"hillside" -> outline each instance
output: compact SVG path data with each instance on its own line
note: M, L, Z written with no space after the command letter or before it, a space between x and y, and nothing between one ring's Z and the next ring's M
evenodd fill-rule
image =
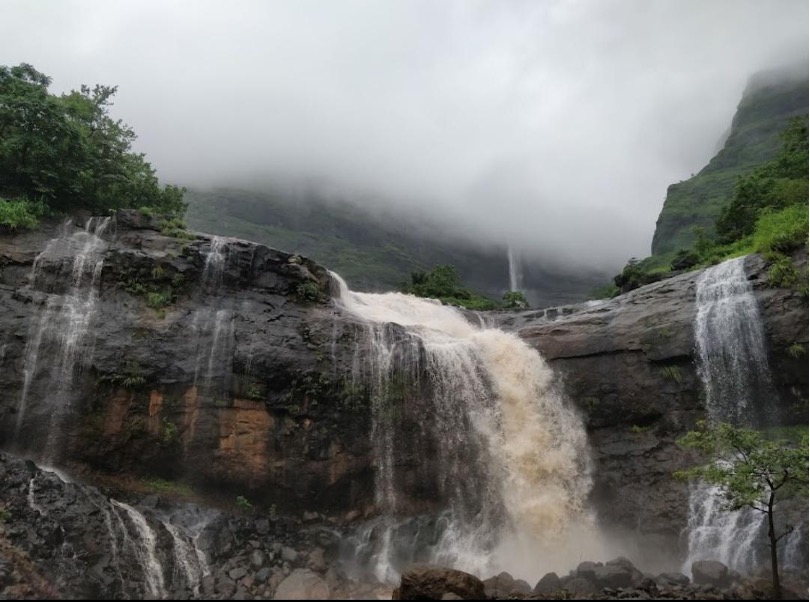
M714 223L723 206L729 202L738 178L756 166L774 159L780 147L779 133L784 129L791 117L807 114L808 108L808 81L805 70L803 77L791 76L783 72L763 72L752 77L737 108L728 137L723 147L699 173L689 179L669 186L665 202L657 222L651 250L654 256L666 255L691 246L695 239L692 227L699 226L710 236L714 233Z
M204 191L192 189L185 194L189 207L186 215L189 226L197 230L252 240L282 250L304 255L339 273L355 290L372 291L395 290L408 281L411 271L425 271L442 264L453 265L464 283L474 291L497 300L509 287L509 268L506 247L480 246L460 238L454 238L436 224L400 215L373 214L347 202L328 201L311 195L276 191L256 192L224 188ZM590 291L605 279L604 273L570 273L564 268L548 268L538 261L526 256L523 261L523 278L527 299L536 307L565 304L586 299Z

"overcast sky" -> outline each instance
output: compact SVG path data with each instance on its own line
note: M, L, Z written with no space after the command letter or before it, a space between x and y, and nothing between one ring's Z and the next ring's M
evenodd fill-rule
M114 113L136 129L138 144L165 180L194 187L262 178L314 178L376 204L394 204L425 215L452 216L459 229L517 243L554 258L618 267L630 256L646 256L667 186L696 172L715 153L750 73L808 56L808 4L806 0L521 0L216 1L4 0L0 20L0 63L28 62L52 77L54 92L94 83L119 85Z

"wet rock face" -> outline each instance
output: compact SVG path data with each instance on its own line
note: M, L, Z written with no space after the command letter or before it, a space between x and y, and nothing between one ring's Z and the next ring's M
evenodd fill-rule
M350 381L356 334L356 324L337 317L328 305L329 273L311 261L248 242L182 233L171 236L160 233L161 222L127 210L103 233L103 266L97 280L97 295L87 331L78 340L70 394L60 426L59 463L81 462L98 469L138 475L148 474L226 490L274 505L340 511L365 506L372 498L366 390ZM37 456L47 438L53 410L45 401L61 383L51 370L64 350L61 339L49 331L68 322L55 320L45 326L23 418L18 420L26 369L33 370L29 344L47 307L69 289L72 256L48 253L38 262L35 281L31 284L34 261L52 239L81 231L76 225L53 224L40 231L0 239L0 383L0 445Z
M62 479L59 475L38 469L33 463L0 452L0 504L3 520L0 524L0 599L273 599L313 599L330 594L339 599L369 596L361 584L351 584L339 568L338 555L341 534L334 525L306 524L288 517L211 510L154 496L137 496L125 502L109 497L111 492Z
M588 304L549 319L548 312L525 312L500 319L504 326L515 328L523 339L539 350L554 368L567 395L578 406L588 427L594 465L593 499L602 523L647 536L651 559L657 549L678 549L678 536L687 519L686 485L672 479L672 473L693 460L675 445L675 440L704 415L702 386L697 371L697 355L694 338L696 281L701 272L694 272L646 286L601 304ZM745 268L756 294L768 343L769 362L780 400L769 400L769 412L777 412L783 422L806 423L807 371L805 357L793 358L789 348L797 343L808 346L808 305L795 290L768 288L766 265L757 255L747 259Z

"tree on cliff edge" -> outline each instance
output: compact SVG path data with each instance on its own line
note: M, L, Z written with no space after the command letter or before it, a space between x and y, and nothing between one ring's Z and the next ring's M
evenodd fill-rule
M704 452L710 459L709 463L675 473L678 478L698 478L708 483L718 486L725 501L727 510L732 511L749 507L767 516L774 598L781 599L781 588L778 570L777 543L793 530L790 526L777 535L774 519L777 497L781 500L792 495L803 494L806 498L808 491L808 437L805 431L798 444L780 440L771 440L759 431L737 428L725 423L721 423L711 426L701 420L696 431L690 432L678 441L679 445Z
M134 131L120 120L115 119L109 114L117 87L97 85L93 87L83 86L66 94L56 95L49 92L51 78L37 71L33 66L24 63L14 67L0 66L0 205L0 214L27 210L32 214L36 204L56 213L69 213L78 209L102 212L125 207L148 207L158 212L179 215L184 212L183 189L175 186L161 186L155 170L142 153L133 152L132 145L136 138Z

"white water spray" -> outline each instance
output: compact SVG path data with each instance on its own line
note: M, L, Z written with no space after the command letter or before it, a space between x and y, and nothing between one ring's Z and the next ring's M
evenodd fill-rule
M397 517L407 513L413 502L402 455L413 449L422 449L430 464L415 468L418 473L427 469L445 506L438 519L442 526L439 541L418 553L430 560L484 575L507 568L512 574L534 576L539 562L550 571L568 568L586 554L590 559L602 553L600 540L584 503L591 486L585 430L581 420L554 390L552 372L536 351L510 333L469 323L461 312L435 301L396 293L368 294L351 292L339 277L334 276L340 287L338 306L361 320L366 335L357 350L356 365L372 388L372 439L377 468L376 487L378 508L387 519L372 566L378 578L391 579L401 567L392 551L402 524Z

